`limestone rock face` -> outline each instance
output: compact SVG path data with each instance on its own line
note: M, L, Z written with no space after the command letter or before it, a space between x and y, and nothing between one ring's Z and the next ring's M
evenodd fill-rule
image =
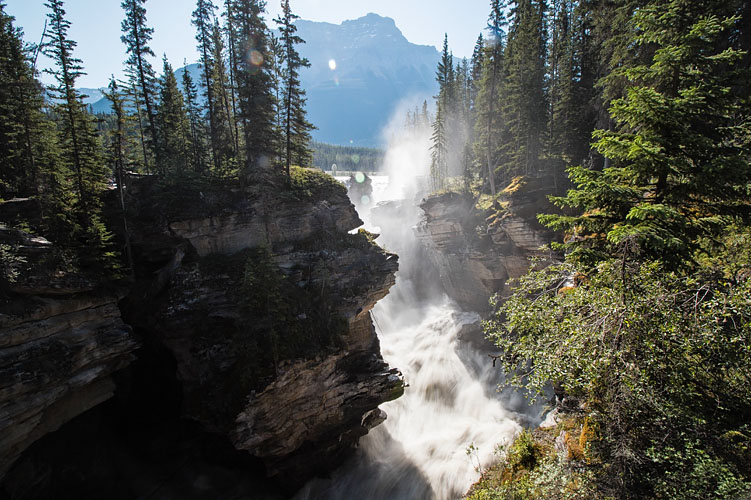
M176 358L176 375L183 392L182 414L210 431L227 437L237 449L245 450L264 461L268 473L297 483L334 468L370 428L384 420L376 406L400 395L404 389L401 374L383 361L369 311L394 285L398 258L378 248L363 234L347 234L361 223L343 187L327 193L326 199L316 196L272 196L273 189L227 193L219 209L188 209L165 215L158 223L145 218L133 228L134 251L140 270L137 289L126 299L125 317L137 330L165 347ZM204 193L204 203L213 204L211 193ZM260 286L253 280L260 275Z
M553 234L538 223L535 218L537 212L545 210L549 205L540 201L539 193L525 191L524 195L509 196L505 209L498 212L482 212L475 208L474 200L468 196L451 192L428 197L420 205L425 215L415 228L416 233L439 272L442 284L448 295L464 308L482 312L489 308L488 300L494 293L503 293L506 281L522 276L530 265L530 257L537 255L546 256L539 248L551 241Z
M115 388L111 375L131 363L138 344L130 328L122 322L116 295L94 290L94 281L78 273L64 273L55 268L54 247L49 241L0 225L0 243L13 250L15 264L6 263L12 272L12 278L6 281L4 297L0 296L0 478L23 451L36 441L78 415L110 398ZM7 280L9 268L5 270Z

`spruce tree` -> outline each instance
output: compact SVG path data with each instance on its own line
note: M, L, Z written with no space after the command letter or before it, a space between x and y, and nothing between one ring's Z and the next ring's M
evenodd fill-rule
M52 106L59 120L60 172L70 172L73 227L69 230L62 228L61 234L75 239L74 243L94 250L94 259L101 258L110 237L104 226L101 215L102 204L100 196L107 186L107 171L102 156L101 146L92 117L87 112L80 93L75 88L76 79L84 74L81 60L74 57L73 52L76 44L67 34L70 24L65 18L62 0L49 0L45 5L51 10L48 14L49 24L44 47L45 54L54 60L57 68L49 71L57 83L49 88L59 103Z
M116 80L112 77L105 96L112 104L112 109L115 120L115 125L109 134L109 150L108 159L113 167L115 181L117 189L123 227L122 231L125 239L125 253L130 271L132 276L134 268L127 217L127 206L125 193L126 173L129 167L134 163L130 156L130 138L128 132L130 116L127 114L125 97L119 89Z
M614 255L658 260L671 269L690 265L702 238L716 239L732 216L749 219L748 187L751 171L748 155L749 136L744 124L748 119L748 69L739 67L744 52L724 43L738 18L723 16L724 3L704 1L701 5L684 0L673 0L667 3L654 2L638 10L631 19L631 44L653 54L646 64L631 64L621 68L619 77L629 82L625 96L612 102L610 110L616 130L597 130L595 148L614 163L601 171L576 166L569 171L576 188L555 201L560 205L579 208L584 214L577 216L545 216L540 219L553 227L570 231L574 237L569 244L575 257L586 264Z
M245 157L241 175L243 182L247 182L257 175L271 168L271 160L275 152L273 147L277 140L274 125L275 104L273 94L271 71L269 59L267 35L268 31L263 18L266 3L262 0L233 0L231 4L233 20L232 24L233 36L239 46L244 47L244 57L238 57L234 71L237 76L237 86L239 110L238 118L241 122L245 149Z
M160 165L160 173L175 178L183 174L186 169L191 169L192 151L190 128L188 117L185 110L183 96L178 87L177 81L172 67L164 55L163 64L163 73L160 83L160 97L157 109L156 121L162 139L160 143L162 163Z
M125 44L128 57L125 63L127 68L127 72L138 89L138 105L144 105L147 122L146 133L151 141L148 145L156 160L156 167L158 171L162 170L158 132L156 121L156 115L155 96L157 92L156 85L156 76L148 57L154 57L154 54L148 44L153 34L153 28L149 28L146 24L146 11L143 5L147 0L123 0L121 6L126 14L121 24L122 35L120 40Z
M224 11L225 22L224 33L227 40L227 55L228 53L227 67L229 82L228 88L232 111L231 116L231 121L234 127L235 149L239 164L241 150L239 125L237 103L237 76L235 72L237 66L236 62L238 49L234 31L231 22L233 18L231 0L225 0L225 13Z
M213 89L212 93L214 100L214 136L213 140L216 154L215 168L219 169L225 173L229 172L234 164L237 153L235 147L237 143L234 136L235 126L234 128L229 86L224 58L224 46L218 21L215 20L212 30L212 55L213 63L210 81Z
M510 29L507 47L507 83L504 97L506 102L503 112L503 117L508 126L509 138L504 144L506 160L504 170L507 176L539 174L539 161L542 150L542 133L546 125L545 72L546 50L546 34L547 30L545 16L546 6L544 0L517 0L513 9L513 22Z
M5 13L5 5L0 2L0 198L11 198L15 196L29 196L37 194L44 190L44 173L53 168L55 162L49 156L53 149L51 131L42 110L44 103L41 86L37 82L33 68L29 60L29 52L24 48L21 30L13 26L13 17Z
M312 161L312 152L309 147L310 139L310 131L314 128L306 117L305 105L306 101L305 92L301 87L299 72L301 68L309 67L311 63L306 59L301 57L294 46L305 42L296 34L297 28L293 22L300 17L292 14L288 0L282 0L282 15L275 20L281 33L280 40L282 47L282 62L284 66L283 98L284 118L284 154L286 174L290 177L290 167L292 163L303 166L309 166Z
M273 89L275 106L274 123L274 134L278 140L274 147L276 151L276 162L280 166L285 165L284 156L284 136L283 138L285 112L283 94L284 90L283 83L285 79L285 71L283 63L283 52L284 48L279 37L278 38L273 32L269 32L269 60L271 80L271 85Z
M488 30L489 34L487 45L483 55L476 58L482 68L482 74L477 95L475 131L477 155L486 166L488 182L490 187L491 197L496 198L496 167L500 161L497 152L501 139L503 123L499 111L498 99L505 77L504 54L506 39L505 29L507 24L505 13L506 4L501 0L491 0L491 10L488 21Z
M436 97L436 114L433 126L431 153L431 162L430 171L433 190L443 189L448 176L449 150L451 110L455 88L454 84L455 80L453 62L453 57L448 47L447 33L444 38L441 58L438 64L436 75L436 80L439 86L439 91Z
M199 110L197 90L189 71L187 69L187 62L184 60L184 70L182 76L182 91L184 98L185 107L190 127L190 131L192 150L192 164L196 173L201 173L205 171L206 167L206 163L204 153L205 136L202 132L203 128L203 123L201 119Z
M196 35L197 47L201 69L201 83L206 101L206 106L209 129L209 136L212 167L216 169L219 157L217 125L215 117L215 110L217 98L214 94L215 88L212 81L212 76L214 72L214 52L212 30L216 7L211 0L198 0L195 9L192 14L192 23L196 28Z

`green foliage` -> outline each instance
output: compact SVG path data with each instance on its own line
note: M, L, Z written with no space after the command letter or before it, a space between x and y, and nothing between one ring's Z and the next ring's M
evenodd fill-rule
M238 303L242 305L242 317L236 321L235 332L227 333L234 336L240 358L234 367L237 376L246 382L242 387L250 386L260 390L276 373L279 363L285 360L308 359L324 353L338 344L340 338L347 330L347 323L334 312L325 292L327 286L325 278L327 272L324 263L320 262L307 271L308 281L301 286L297 283L292 283L281 271L268 248L262 247L244 251L229 257L216 255L203 258L200 265L208 272L227 275L239 285L233 292Z
M128 76L134 92L134 104L139 115L139 123L149 140L142 135L143 148L150 153L145 159L147 171L151 163L151 156L155 157L157 169L161 163L161 154L156 116L155 96L157 92L156 76L148 56L154 57L154 53L148 45L153 35L153 28L147 27L146 10L143 5L146 0L122 0L121 6L126 14L120 26L122 31L121 40L125 46L128 57L125 63ZM144 107L146 126L144 126L140 111Z
M331 176L317 169L311 168L295 167L290 168L290 189L292 194L300 199L327 199L336 194L346 194L346 187Z
M191 166L193 158L192 154L193 146L191 142L190 123L184 104L183 95L180 91L172 68L165 56L163 63L163 73L160 83L160 100L157 107L156 121L162 139L160 143L162 162L157 166L157 170L161 175L178 176L190 170L195 170Z
M572 462L565 457L561 457L552 445L553 436L543 436L544 431L531 432L524 429L509 447L500 447L502 460L485 471L480 481L472 487L469 493L465 498L469 500L589 500L593 498L600 498L594 490L594 476L590 471L582 469L580 464Z
M43 101L41 85L36 81L34 72L28 59L30 55L23 44L21 30L13 25L14 18L5 13L5 5L0 2L0 198L8 198L30 196L40 192L48 179L45 171L53 167L51 128L42 111Z
M749 458L737 447L724 444L716 437L731 432L749 446L745 417L751 410L751 301L751 280L735 282L704 275L682 276L661 271L656 264L626 264L616 261L602 263L595 274L585 277L577 274L569 263L532 272L521 278L513 296L500 306L497 316L485 325L489 336L506 352L502 360L510 383L542 393L550 382L562 388L568 396L580 398L604 432L604 439L596 445L597 451L610 466L611 474L623 478L620 488L642 495L668 481L672 470L704 470L698 460L727 471L729 479L706 485L705 498L716 498L724 484L740 484L751 479L742 464ZM656 457L656 450L682 450ZM690 445L698 451L692 455L685 452Z
M617 130L600 130L595 133L597 151L613 161L613 165L601 171L580 167L568 169L576 188L563 197L553 199L558 206L575 208L583 213L575 216L544 215L539 220L553 228L568 231L571 238L568 244L574 258L585 264L591 264L609 255L623 254L627 250L647 258L661 260L668 268L690 266L703 238L715 239L734 217L751 218L748 187L751 169L748 159L749 134L745 124L748 118L745 97L734 92L745 73L737 69L744 52L721 43L738 19L731 17L719 17L698 4L675 0L667 4L659 3L641 9L633 18L635 45L651 45L655 49L650 62L618 70L629 83L625 97L613 101L609 112L617 125Z
M237 118L240 122L245 148L241 176L244 182L252 181L261 172L270 168L276 151L274 146L278 143L278 132L275 128L275 106L272 72L269 62L268 29L263 17L266 2L261 0L232 0L228 2L229 13L230 36L236 45L234 66L230 71L235 75L239 108Z
M15 283L19 275L19 267L27 262L26 258L18 253L18 249L14 246L6 244L0 244L0 289L2 289L3 285Z
M294 22L300 17L291 13L289 0L281 0L282 14L274 21L279 27L280 35L281 55L279 63L283 64L281 75L283 84L282 93L283 97L280 103L282 119L281 123L283 138L281 151L288 177L291 175L290 168L293 164L305 167L310 166L312 161L312 152L309 147L310 139L310 131L316 128L307 120L305 108L306 99L305 92L301 85L299 73L301 69L310 67L309 61L299 55L295 46L305 42L296 34L297 28Z

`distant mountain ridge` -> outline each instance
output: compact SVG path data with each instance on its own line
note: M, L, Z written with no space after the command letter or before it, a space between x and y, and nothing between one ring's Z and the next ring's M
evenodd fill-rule
M307 42L298 46L299 53L310 61L312 67L301 70L301 83L307 94L308 119L318 128L312 132L313 139L325 143L374 147L381 145L381 132L402 100L411 98L421 102L438 92L435 73L440 54L435 47L414 44L408 41L397 27L393 19L371 13L358 19L345 21L340 24L297 20L298 35ZM86 101L95 112L109 112L111 108L108 100L101 95L100 89L80 89L90 96ZM180 84L183 71L188 70L196 83L200 85L200 64L191 64L175 71ZM335 69L331 69L330 61L335 61Z

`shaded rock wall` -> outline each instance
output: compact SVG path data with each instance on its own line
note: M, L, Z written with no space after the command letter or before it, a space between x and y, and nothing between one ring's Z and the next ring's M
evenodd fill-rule
M53 264L59 264L54 247L46 240L0 225L0 243L11 249L17 261L12 278L4 283L4 294L0 298L0 477L5 474L14 461L33 443L78 415L112 397L115 387L111 375L131 363L138 343L129 326L123 323L115 294L94 289L94 281L78 273L63 273Z
M418 237L428 251L428 255L438 270L441 282L448 295L464 308L481 312L489 309L488 299L495 293L504 293L506 281L522 276L528 268L531 256L550 257L550 251L540 249L553 239L554 234L537 222L535 214L553 209L544 197L549 190L542 181L531 181L518 186L518 190L503 196L503 208L482 211L476 208L474 199L468 195L452 192L431 196L423 200L420 206L425 215L415 229Z
M135 224L133 237L134 251L141 268L138 287L125 302L126 319L141 332L165 346L176 359L177 378L183 391L182 414L212 432L227 436L234 446L264 460L269 473L301 482L315 474L329 472L381 418L371 418L378 405L401 394L403 383L400 374L383 361L368 311L390 290L398 266L396 256L380 250L363 235L347 234L361 223L343 188L322 199L315 196L271 197L268 190L227 193L223 212L199 216L203 210L194 208L164 218L160 223ZM279 283L261 291L247 287L249 267L263 266L264 253L256 251L262 245L273 262L268 271L278 276ZM258 316L257 308L270 307L277 319ZM274 302L275 292L286 297L281 305ZM257 298L267 293L270 306ZM205 199L215 195L204 192Z
M128 294L102 291L95 277L63 272L50 242L1 226L0 243L8 243L23 260L11 270L22 272L12 281L0 279L0 477L16 462L0 486L0 493L16 498L52 498L61 484L81 498L100 496L122 498L159 491L155 498L212 498L208 483L220 481L226 490L247 488L261 474L275 475L288 493L313 475L328 473L350 453L359 438L386 418L377 406L402 394L404 385L400 373L383 362L369 311L394 283L398 257L381 250L364 234L347 234L361 223L342 186L325 184L296 190L272 182L244 190L212 188L176 192L157 187L152 179L140 178L129 184L129 227L135 265L133 281ZM14 223L29 211L13 204L9 212ZM207 479L193 485L190 471ZM45 264L25 267L23 259ZM66 445L76 457L66 461Z

